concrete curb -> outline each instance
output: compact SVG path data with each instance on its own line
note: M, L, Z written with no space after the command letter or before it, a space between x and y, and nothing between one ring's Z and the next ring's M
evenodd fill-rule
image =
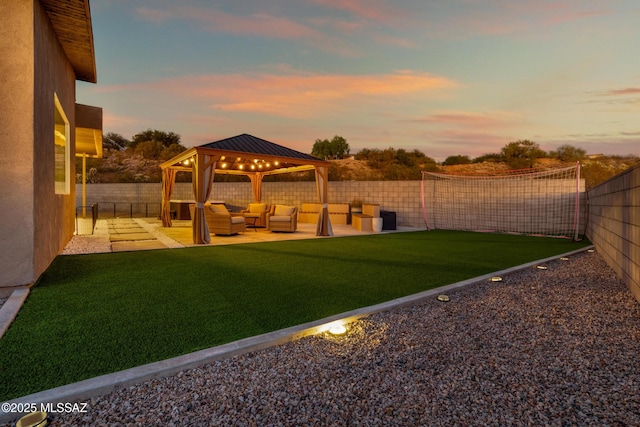
M9 298L0 309L0 340L7 330L12 322L15 318L31 290L25 286L26 287L20 287L14 290Z
M319 332L323 326L334 321L341 320L348 323L372 314L414 304L443 293L467 287L476 283L488 280L494 276L506 276L515 272L554 260L561 257L574 255L593 248L589 246L580 249L458 282L375 305L361 308L315 321L252 337L169 359L144 365L47 390L11 400L6 403L23 403L35 404L39 407L41 403L64 403L85 400L152 379L173 375L183 370L201 366L205 364L296 340ZM0 411L0 422L9 422L22 414Z

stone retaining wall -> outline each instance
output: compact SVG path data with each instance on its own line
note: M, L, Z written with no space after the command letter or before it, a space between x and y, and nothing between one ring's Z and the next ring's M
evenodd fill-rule
M625 282L636 299L640 302L640 165L637 165L588 191L588 220L587 235L608 264L613 268L621 279Z

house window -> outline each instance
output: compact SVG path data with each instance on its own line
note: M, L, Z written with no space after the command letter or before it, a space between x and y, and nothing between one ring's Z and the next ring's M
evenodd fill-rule
M55 105L54 112L55 121L54 130L54 140L55 158L54 162L55 186L55 190L56 194L70 194L70 178L69 174L70 154L70 140L69 123L66 115L59 101L58 97L54 94Z

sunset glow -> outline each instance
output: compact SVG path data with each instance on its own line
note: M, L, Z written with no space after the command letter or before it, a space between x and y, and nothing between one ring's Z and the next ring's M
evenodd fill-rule
M640 4L632 0L582 2L577 0L508 2L504 0L428 2L413 0L325 0L262 2L257 1L225 2L142 0L134 2L93 1L91 7L98 73L98 85L78 84L78 102L104 106L104 132L117 132L127 138L148 128L177 132L187 148L245 132L309 153L315 140L340 135L347 139L353 153L362 148L394 148L418 149L439 161L459 153L473 157L500 151L505 144L518 139L532 139L547 151L566 143L580 147L591 153L640 155L640 57L636 54L640 17Z

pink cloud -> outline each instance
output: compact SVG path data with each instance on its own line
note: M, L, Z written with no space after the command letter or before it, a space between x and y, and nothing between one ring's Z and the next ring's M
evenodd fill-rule
M418 72L400 71L391 74L371 75L349 75L302 73L290 70L284 74L217 74L181 77L138 84L103 87L103 91L144 91L155 97L163 93L169 95L173 102L205 104L205 108L226 112L242 112L287 117L304 118L337 113L356 106L360 108L364 105L386 105L393 99L419 97L424 98L429 92L434 94L457 87L457 82L446 78Z
M600 7L594 7L592 3L587 4L577 1L528 1L516 2L500 0L496 1L486 2L476 6L470 4L468 8L463 9L444 20L446 27L442 24L433 21L431 30L441 34L451 35L455 34L465 37L477 35L506 35L533 31L537 34L544 35L544 28L554 27L568 23L584 20L596 16L611 14L611 10Z
M262 12L243 14L232 14L213 7L178 6L162 10L147 8L141 8L137 10L138 15L143 19L158 23L162 23L171 19L185 20L192 22L210 32L232 34L240 36L252 36L261 38L300 41L326 51L352 56L355 54L337 40L334 35L325 33L312 26L284 17ZM340 23L333 22L334 26L339 24L343 30L356 24ZM313 24L314 20L308 22Z
M463 111L445 111L430 115L426 117L417 118L410 121L444 125L448 126L451 125L466 128L466 127L477 128L497 128L501 129L508 126L513 126L522 124L523 120L522 116L516 113L500 111L484 113L480 113Z
M626 88L622 89L618 89L608 91L602 94L605 96L618 96L635 95L640 94L640 88Z
M214 32L222 32L241 35L252 35L261 37L287 39L315 39L324 37L322 34L311 28L283 17L274 16L264 13L257 13L249 15L234 15L214 9L208 9L193 7L181 7L176 9L175 13L182 17L201 24L208 30Z
M379 22L389 22L394 21L400 17L404 17L408 14L402 10L377 0L315 0L316 3L329 8L346 11L352 14L358 18Z
M104 121L103 129L111 128L130 127L138 124L138 120L128 116L114 114L106 110L103 113L103 123Z

